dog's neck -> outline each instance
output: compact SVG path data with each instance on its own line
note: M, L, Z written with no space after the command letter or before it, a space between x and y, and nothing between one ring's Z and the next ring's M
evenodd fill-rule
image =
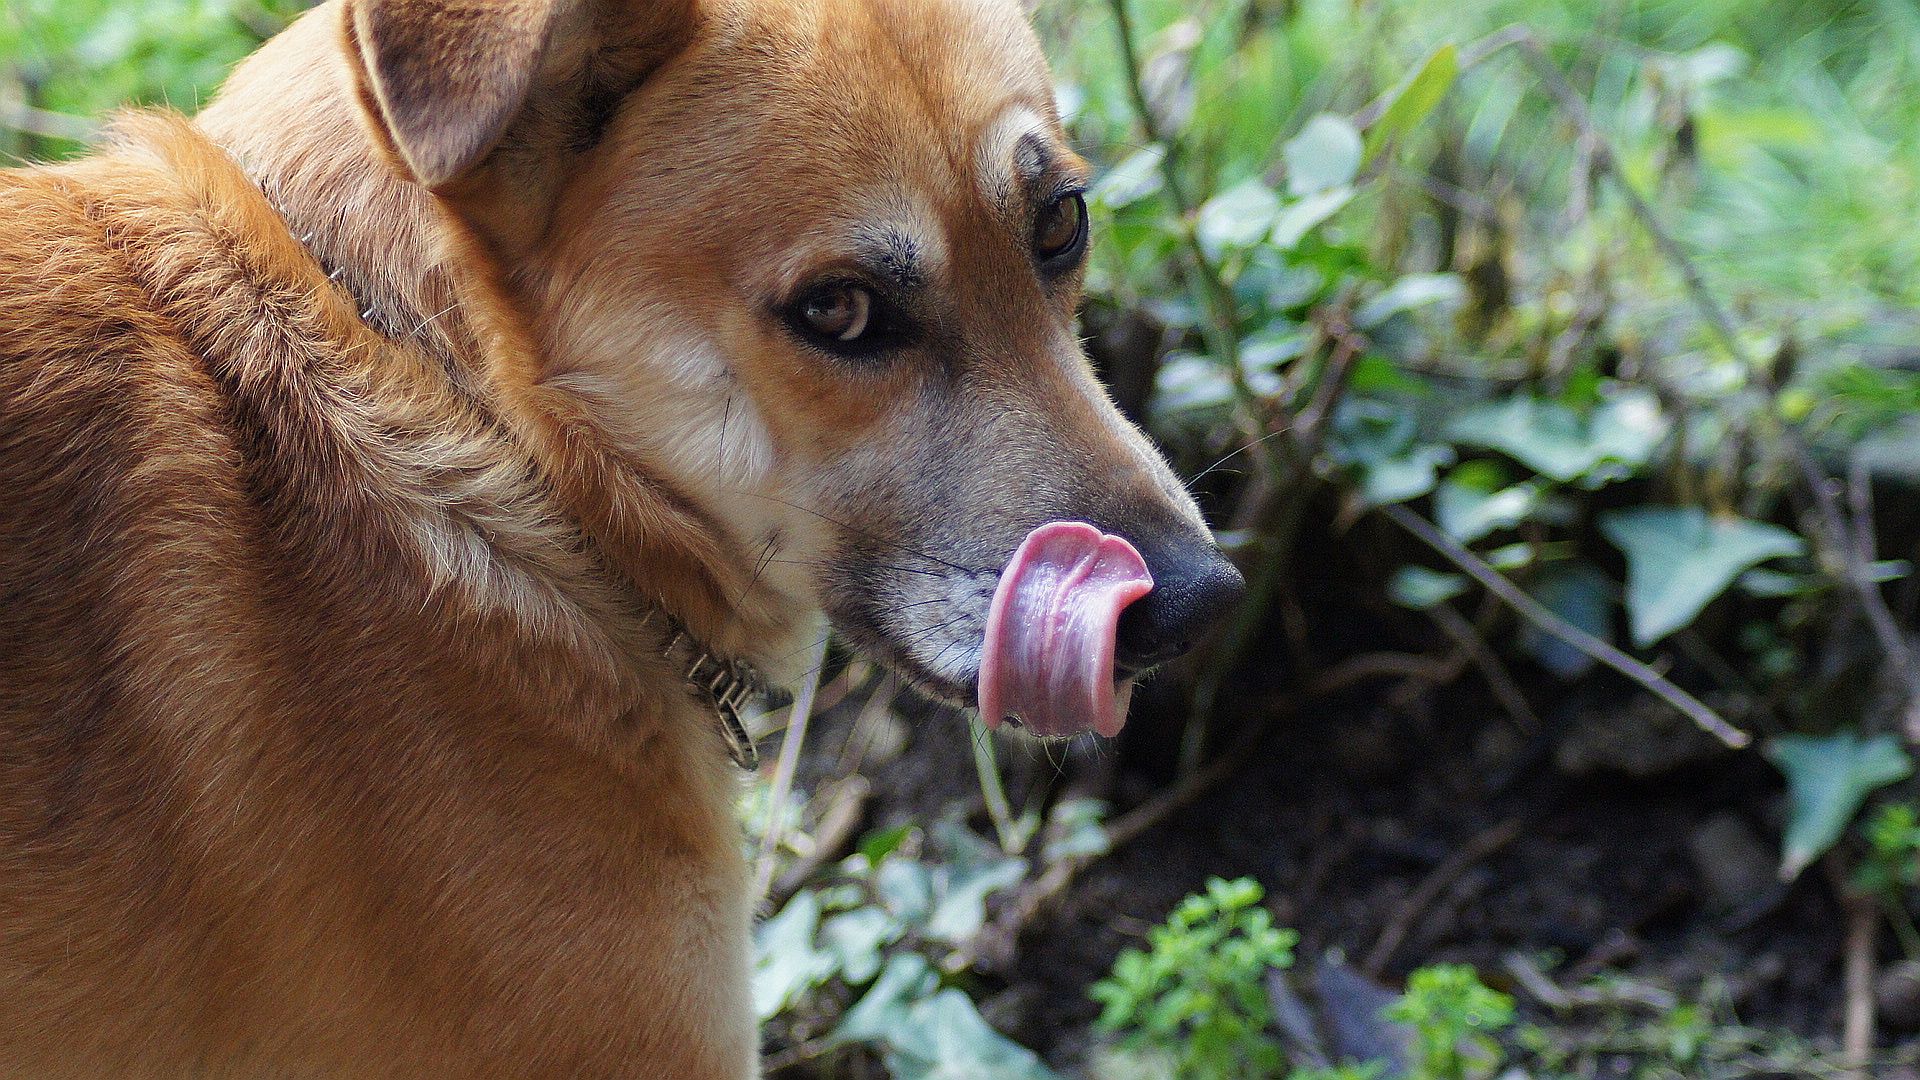
M347 72L326 65L291 66L285 57L329 55L313 38L334 32L323 11L310 15L242 66L195 123L236 161L334 281L351 296L367 324L392 341L412 345L436 359L447 373L449 389L520 433L561 477L557 482L578 495L585 473L612 490L592 491L569 509L611 562L703 646L694 653L751 657L748 643L772 636L761 621L732 613L750 586L699 514L644 473L598 461L586 465L560 460L580 454L581 427L568 422L569 403L554 404L546 388L537 385L538 348L512 313L498 310L506 300L496 280L475 281L478 241L440 198L397 174L363 127ZM477 286L489 293L487 304L471 305ZM630 525L640 519L650 526L644 535Z
M235 158L337 282L364 305L368 321L389 338L412 341L443 362L456 383L468 390L480 346L476 328L458 302L459 290L443 244L438 207L430 193L394 175L363 130L343 72L307 69L293 75L272 62L276 42L239 70L218 99L201 114L196 123ZM286 31L288 36L305 36L331 29L312 16Z

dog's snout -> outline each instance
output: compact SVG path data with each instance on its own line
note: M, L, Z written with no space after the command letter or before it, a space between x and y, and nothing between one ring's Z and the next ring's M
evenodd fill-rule
M1115 656L1116 664L1122 671L1139 671L1181 656L1231 611L1246 591L1242 575L1210 539L1196 535L1169 542L1137 544L1154 579L1153 590L1124 609L1118 627Z

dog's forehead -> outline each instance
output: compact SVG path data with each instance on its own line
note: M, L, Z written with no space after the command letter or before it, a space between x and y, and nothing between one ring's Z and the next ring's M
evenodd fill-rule
M975 144L1012 108L1024 108L1055 128L1052 79L1038 44L1016 0L713 0L722 6L706 22L707 40L695 48L708 77L744 92L737 118L763 120L760 134L770 141L784 140L811 154L837 141L854 154L842 160L851 168L877 150L896 163L902 149L916 149L966 169L978 167Z
M962 257L963 234L1024 233L1038 171L1079 169L1061 134L1048 68L1017 0L707 0L700 28L685 54L659 74L616 132L619 202L638 211L636 219L673 220L684 230L681 243L710 246L764 291L785 290L829 261L853 258L937 277Z

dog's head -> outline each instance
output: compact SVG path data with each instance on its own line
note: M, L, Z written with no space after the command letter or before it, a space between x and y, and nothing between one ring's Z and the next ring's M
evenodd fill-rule
M1015 0L351 0L345 21L366 111L396 166L444 195L492 244L545 352L545 383L581 397L602 429L711 517L761 587L796 608L824 608L840 633L925 688L953 700L975 699L985 663L992 723L1013 712L1042 735L1118 729L1129 677L1184 650L1241 588L1185 490L1142 434L1116 411L1083 358L1074 323L1088 247L1087 166L1069 148L1056 112L1050 73Z

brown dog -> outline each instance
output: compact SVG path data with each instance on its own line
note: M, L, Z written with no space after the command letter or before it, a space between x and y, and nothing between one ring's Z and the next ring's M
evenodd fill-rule
M1072 326L1086 241L1083 165L1065 148L1043 59L1012 0L333 0L261 50L196 122L150 113L123 118L99 155L68 165L0 174L0 1075L23 1077L748 1077L758 1072L747 984L749 912L727 744L738 662L784 677L821 621L939 696L984 697L1045 735L1117 728L1129 676L1177 651L1238 589L1180 484L1105 398L1080 355Z

